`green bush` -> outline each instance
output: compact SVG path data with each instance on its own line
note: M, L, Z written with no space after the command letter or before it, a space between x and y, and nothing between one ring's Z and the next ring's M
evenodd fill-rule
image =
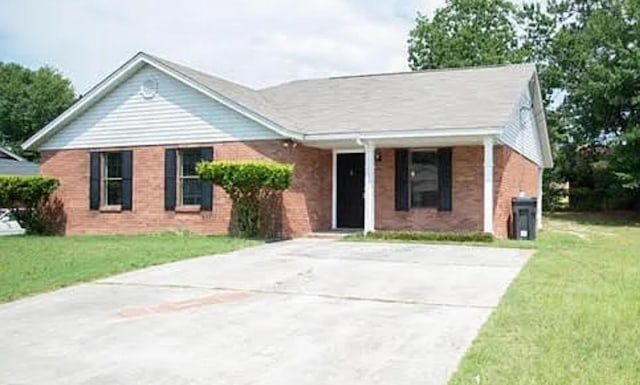
M387 240L423 241L439 241L462 242L484 242L489 243L494 241L493 235L489 233L477 232L430 232L408 231L377 231L367 233L364 237L368 239Z
M43 210L51 195L59 185L59 182L55 179L43 177L31 176L0 176L0 208L6 208L11 210L19 223L30 234L36 234L51 233L51 228L47 224L47 220L43 214Z
M214 161L198 163L197 172L202 180L210 181L214 184L220 186L230 197L233 203L233 212L231 233L242 236L255 237L262 232L261 204L269 200L268 198L275 192L283 191L290 187L293 174L293 165L267 161Z

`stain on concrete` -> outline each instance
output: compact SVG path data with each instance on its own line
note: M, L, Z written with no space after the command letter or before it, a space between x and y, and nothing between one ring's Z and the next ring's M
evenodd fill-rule
M131 318L151 315L156 314L162 314L171 313L217 304L241 301L251 296L251 293L243 291L226 291L216 293L212 295L185 300L172 302L166 302L151 306L129 308L119 311L117 315L123 318Z

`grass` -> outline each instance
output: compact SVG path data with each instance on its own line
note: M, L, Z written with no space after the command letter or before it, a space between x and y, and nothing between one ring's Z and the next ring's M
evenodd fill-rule
M538 250L515 280L467 353L458 370L450 380L449 385L491 384L496 385L537 384L607 384L611 385L638 384L640 377L640 221L626 218L612 219L604 216L584 215L563 215L547 218L545 229L534 244Z
M228 237L212 237L172 233L153 235L115 236L79 236L57 237L15 236L0 237L0 302L10 301L31 294L50 290L144 267L199 256L225 252L261 243L257 241Z

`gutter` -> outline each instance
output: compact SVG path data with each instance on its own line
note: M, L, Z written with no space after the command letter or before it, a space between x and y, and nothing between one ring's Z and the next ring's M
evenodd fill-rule
M395 139L402 138L426 138L449 137L499 135L503 129L499 127L491 127L489 128L480 128L432 129L410 130L404 130L381 132L342 133L306 134L303 137L303 141L319 141L342 140L355 140L358 145L362 145L363 140Z

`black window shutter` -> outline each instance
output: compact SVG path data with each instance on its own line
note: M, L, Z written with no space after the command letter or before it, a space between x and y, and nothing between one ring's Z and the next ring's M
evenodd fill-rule
M452 211L452 148L440 148L438 151L438 180L439 200L438 211Z
M176 204L176 176L177 172L176 149L165 149L165 192L164 190L165 197L165 211L174 211Z
M201 181L201 210L208 211L212 211L212 183L209 181ZM201 156L203 161L213 161L213 147L202 147L201 150Z
M93 210L98 210L100 207L100 158L101 154L98 152L90 152L90 189L89 193L90 209Z
M395 154L395 207L396 211L409 211L409 167L408 163L409 159L409 152L405 149L396 149Z
M133 168L133 159L132 151L121 151L122 161L122 202L121 206L122 210L132 210L132 190Z

